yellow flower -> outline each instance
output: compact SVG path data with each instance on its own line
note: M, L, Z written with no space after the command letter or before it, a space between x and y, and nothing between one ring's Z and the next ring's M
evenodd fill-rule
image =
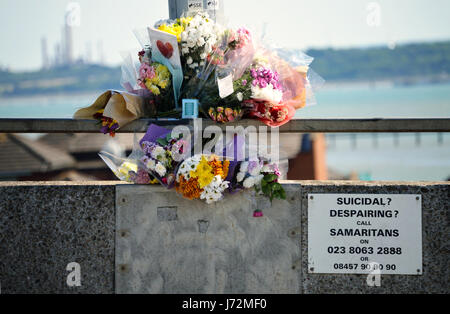
M148 89L154 94L156 95L160 95L160 91L158 87L157 86L153 84L151 80L146 80L146 83L145 84Z
M184 29L188 26L191 21L192 21L193 17L188 17L186 18L185 17L177 19L177 23L183 27Z
M164 81L160 81L159 85L162 89L166 89L167 86L169 82L166 80L162 80Z
M145 84L148 90L150 90L153 94L158 95L162 94L161 93L160 88L165 89L170 85L171 81L171 74L168 68L162 64L154 63L153 66L155 70L155 74L157 74L151 79L147 79L145 80Z
M181 25L176 23L171 25L163 24L157 28L159 29L158 30L174 35L177 37L178 42L181 42L181 33L184 32L185 28Z
M130 176L129 172L132 172L130 171L137 173L138 169L138 168L137 164L129 162L124 162L120 167L119 166L115 172L114 170L114 173L120 180L125 181L130 181Z
M201 189L202 189L208 185L213 181L214 177L213 169L210 165L207 159L203 156L195 171L191 171L191 177L194 178L198 179L199 184Z

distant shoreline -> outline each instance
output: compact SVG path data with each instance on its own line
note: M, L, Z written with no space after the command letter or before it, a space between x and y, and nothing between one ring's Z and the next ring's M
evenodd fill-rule
M356 87L365 88L382 88L405 87L416 86L439 85L450 84L450 77L444 79L436 80L436 78L428 78L426 79L422 78L414 80L410 78L406 79L401 78L397 79L371 80L346 80L326 81L322 88L319 90L325 90L341 88L352 88ZM20 93L14 94L0 95L0 99L6 100L7 99L21 99L44 97L48 98L49 97L82 96L90 96L94 97L97 95L99 96L108 89L102 90L75 90L52 92ZM118 88L109 88L114 89Z

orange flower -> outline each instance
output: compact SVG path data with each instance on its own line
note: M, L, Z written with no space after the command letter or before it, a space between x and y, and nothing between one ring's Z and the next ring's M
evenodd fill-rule
M198 179L196 178L192 178L188 181L185 180L184 176L180 176L180 182L176 185L176 189L178 193L182 194L185 198L187 198L191 200L200 198L202 191L199 186Z
M228 175L230 162L227 160L223 161L223 162L219 160L218 156L213 155L213 156L210 157L210 164L213 169L214 174L215 176L220 175L223 180L225 180Z
M227 177L229 172L230 161L229 160L225 160L223 163L223 174L222 178L224 181Z

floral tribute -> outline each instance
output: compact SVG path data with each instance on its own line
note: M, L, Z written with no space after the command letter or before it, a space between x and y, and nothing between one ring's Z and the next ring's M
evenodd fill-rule
M98 111L93 115L94 119L98 120L101 125L101 129L100 132L104 134L108 134L112 137L115 137L115 132L119 127L119 123L115 120L111 118L106 117L103 115L104 111L104 109Z
M138 53L123 60L121 84L128 92L143 100L139 100L124 94L123 102L112 102L109 106L123 106L122 110L107 110L111 116L106 117L95 108L93 119L101 121L101 132L113 136L119 127L123 127L134 119L145 118L182 118L182 99L199 99L200 117L213 120L218 123L232 123L244 118L258 120L271 127L279 127L293 119L297 111L315 103L313 88L324 82L308 68L313 59L298 51L279 49L267 49L269 45L245 27L232 28L218 23L209 17L207 12L200 11L174 20L161 20L145 30L136 33L143 49ZM156 38L149 30L155 30L161 37L161 41ZM172 41L163 40L164 35L171 37ZM87 117L75 114L79 118ZM164 56L162 61L160 55Z
M177 181L176 188L177 192L181 194L186 198L191 199L200 199L204 200L209 204L215 203L223 198L225 192L229 187L230 182L226 181L229 169L230 161L226 160L222 161L216 156L197 155L188 159L182 163L178 171L176 181Z
M101 151L100 155L118 178L123 181L138 184L154 184L158 183L169 189L173 189L182 196L190 200L203 200L209 205L223 200L227 194L232 194L240 191L253 189L257 193L265 196L272 201L276 199L286 199L286 194L282 186L279 182L281 175L278 165L264 160L237 162L215 154L199 154L191 156L192 147L182 138L173 138L169 130L152 124L146 134L132 154L126 159L117 158Z

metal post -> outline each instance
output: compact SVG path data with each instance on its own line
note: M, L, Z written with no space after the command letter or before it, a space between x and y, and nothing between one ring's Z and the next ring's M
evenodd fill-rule
M170 19L175 19L189 12L194 12L198 9L205 10L207 11L210 17L216 21L221 22L224 17L224 0L168 0L169 6L169 15Z

